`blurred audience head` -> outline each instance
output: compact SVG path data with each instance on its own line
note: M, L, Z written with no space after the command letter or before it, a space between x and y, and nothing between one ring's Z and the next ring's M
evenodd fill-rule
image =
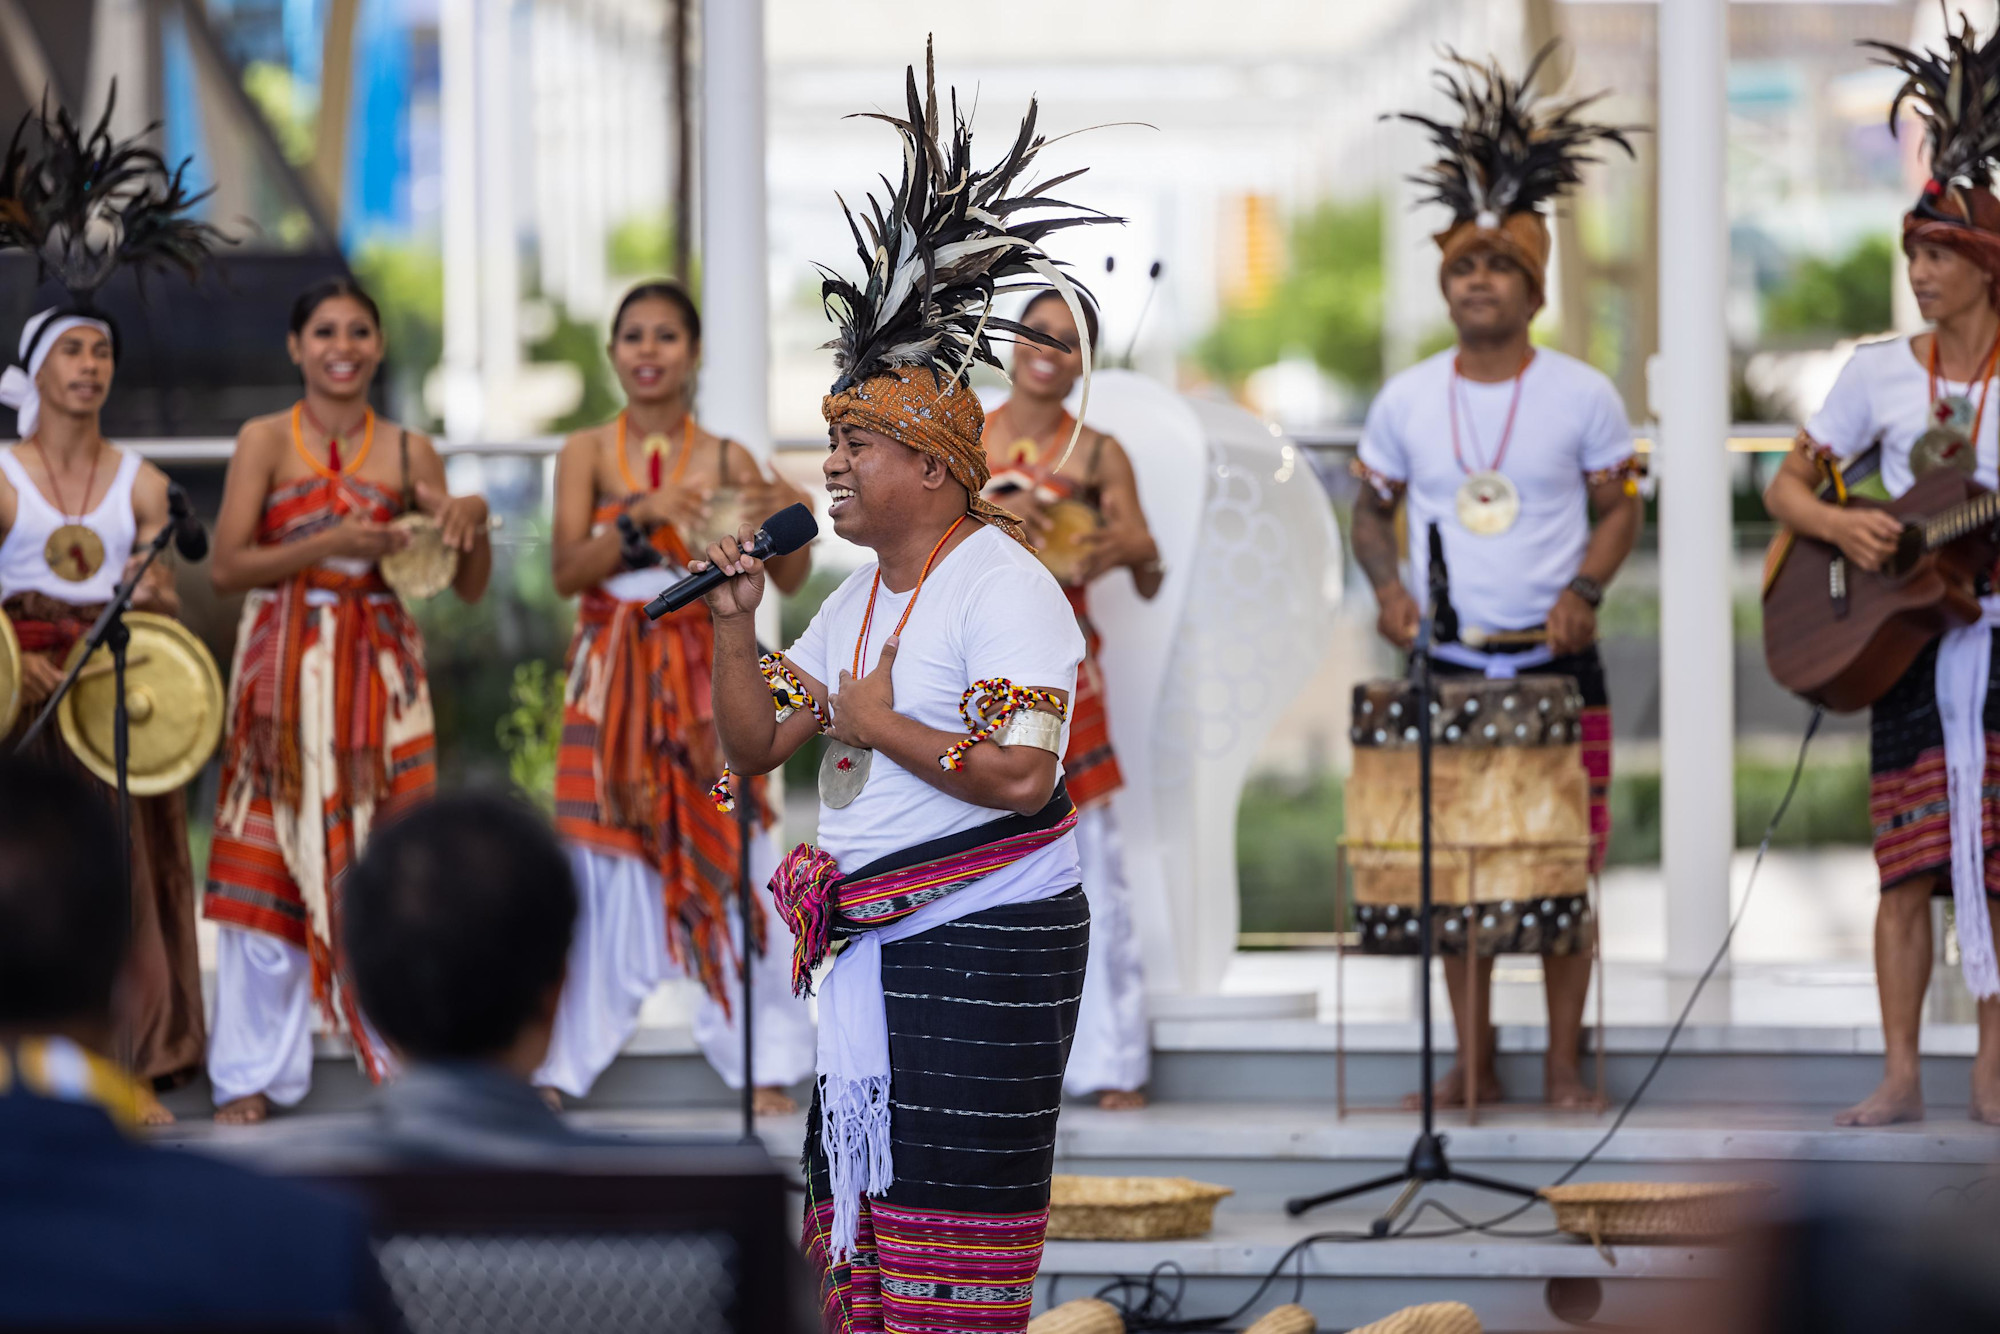
M128 894L117 831L108 803L88 777L33 762L0 758L0 1031L61 1032L100 1049L108 1041L115 987L127 953L130 930Z
M568 859L541 814L520 800L494 794L464 793L440 797L378 829L344 883L342 936L361 1007L375 1027L406 1057L421 1062L489 1061L527 1078L545 1056L577 913L577 899Z

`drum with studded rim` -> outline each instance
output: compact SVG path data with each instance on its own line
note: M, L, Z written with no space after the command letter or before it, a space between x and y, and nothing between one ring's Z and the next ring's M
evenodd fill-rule
M1433 738L1433 895L1436 944L1440 952L1462 953L1469 938L1481 954L1567 952L1588 947L1594 929L1588 901L1589 815L1588 785L1580 754L1582 698L1573 678L1531 675L1516 680L1437 679L1429 722ZM1420 827L1417 700L1414 684L1398 679L1357 684L1352 709L1353 766L1345 797L1346 840L1361 947L1371 952L1410 953L1419 949Z

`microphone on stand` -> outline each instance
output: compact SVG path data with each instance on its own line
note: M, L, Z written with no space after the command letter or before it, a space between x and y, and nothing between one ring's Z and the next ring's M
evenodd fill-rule
M1128 368L1132 366L1137 343L1144 328L1146 319L1164 272L1164 262L1156 259L1148 269L1149 285L1121 364ZM1107 271L1111 261L1107 258Z
M1452 642L1459 640L1459 629L1456 611L1451 602L1448 570L1440 526L1435 520L1428 524L1428 590L1433 627L1432 642Z
M173 531L173 544L180 557L191 562L198 562L205 558L209 547L209 538L204 525L195 512L185 489L178 484L169 482L167 491L170 511L170 525Z
M760 560L788 554L802 547L817 535L818 524L810 508L805 503L796 503L767 518L743 550L744 554ZM732 577L718 568L711 566L681 580L664 590L645 606L645 612L650 620L686 606Z

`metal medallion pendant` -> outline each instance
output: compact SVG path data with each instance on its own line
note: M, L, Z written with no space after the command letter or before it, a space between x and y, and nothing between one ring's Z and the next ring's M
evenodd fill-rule
M1498 536L1510 530L1517 520L1520 512L1520 495L1515 485L1504 473L1489 469L1470 473L1456 493L1456 513L1462 527L1469 533L1479 536Z
M1975 469L1977 452L1966 432L1947 425L1934 425L1919 436L1911 447L1910 466L1914 476L1921 478L1941 470L1952 469L1970 475Z
M68 523L56 529L48 538L44 550L45 558L54 574L67 582L80 583L90 579L103 567L105 556L102 540L94 530L82 524Z
M828 737L819 769L817 786L822 803L834 809L845 808L858 798L866 784L874 753Z

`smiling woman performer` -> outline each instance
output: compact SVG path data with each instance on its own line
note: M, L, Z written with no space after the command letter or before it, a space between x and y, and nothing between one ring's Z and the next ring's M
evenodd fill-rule
M702 430L691 411L700 346L697 306L679 285L661 280L635 287L614 314L609 354L628 402L613 422L570 436L558 458L553 556L556 590L582 598L566 669L564 736L556 783L557 826L569 846L581 897L581 911L553 1042L537 1083L581 1098L632 1034L643 1002L661 980L679 974L698 980L707 995L694 1020L696 1037L711 1063L734 1088L742 1083L734 886L739 859L738 825L707 794L722 769L707 690L713 631L705 608L696 605L649 622L642 605L681 574L694 551L744 518L753 524L802 496L764 473L746 447ZM796 1110L782 1090L810 1072L813 1048L808 1010L786 985L789 939L779 929L757 949L759 976L753 979L756 1101L760 1114ZM773 577L787 593L805 581L811 554L803 550L770 563ZM768 836L753 838L752 869L762 882L776 862Z
M1060 346L1022 345L1013 356L1012 397L987 416L982 441L994 476L987 493L1021 517L1030 541L1041 547L1051 540L1051 505L1086 506L1101 522L1075 540L1081 556L1050 564L1064 586L1087 644L1071 712L1070 740L1063 759L1064 781L1078 809L1077 836L1085 891L1091 906L1091 959L1064 1087L1071 1095L1099 1094L1099 1106L1119 1111L1144 1107L1150 1055L1144 976L1111 800L1124 782L1109 733L1105 687L1098 659L1100 639L1088 613L1087 585L1114 570L1129 569L1140 597L1150 599L1158 593L1165 571L1143 513L1131 464L1118 440L1086 427L1063 457L1077 425L1063 404L1086 366L1077 324L1060 294L1046 290L1030 300L1021 322ZM1098 313L1087 301L1082 306L1090 349L1098 347Z
M432 792L435 780L432 712L419 631L376 563L409 540L390 520L414 507L436 519L446 544L460 553L453 589L467 603L482 597L492 566L485 501L449 495L442 460L429 439L376 416L366 395L386 352L377 307L351 279L333 277L305 291L293 305L288 348L304 379L304 398L291 409L244 425L228 468L210 569L218 593L247 592L233 663L223 774L203 914L220 925L210 1073L221 1122L252 1122L303 1097L310 1084L312 1004L346 1029L369 1076L382 1079L390 1059L360 1018L338 954L341 880L377 819Z
M820 983L819 1081L808 1122L806 1251L820 1273L828 1329L842 1332L1024 1329L1045 1231L1062 1076L1083 983L1090 915L1079 882L1074 809L1061 783L1064 719L1084 645L1061 589L1027 549L1017 518L980 496L988 479L979 402L962 377L973 358L996 363L991 336L1049 339L989 315L993 294L1034 273L1065 283L1034 242L1051 227L1097 219L1036 216L1058 206L1019 187L1044 142L1032 136L1034 108L1012 153L990 172L972 167L970 132L954 111L948 150L940 142L935 88L925 98L909 73L904 177L887 212L912 221L880 247L861 243L864 284L828 277L823 293L840 326L834 345L840 374L822 405L831 447L824 468L835 532L876 554L826 599L804 634L782 655L760 661L752 617L763 595L764 569L728 537L709 547L710 559L736 576L713 594L717 728L733 766L767 773L824 728L831 733L820 767L820 847L798 846L772 879L773 898L798 938L794 980L803 988L836 937L847 942Z
M1896 548L1903 521L1878 508L1844 508L1820 497L1837 474L1879 446L1880 479L1898 497L1932 471L1957 468L1988 490L2000 483L2000 402L1988 405L2000 352L2000 215L1982 124L1956 122L1953 87L1983 87L2000 74L1995 51L1978 49L1966 34L1949 34L1945 57L1880 46L1911 80L1906 88L1927 126L1933 177L1902 225L1911 287L1930 331L1861 345L1855 351L1764 494L1769 513L1797 533L1835 545L1862 569L1877 570ZM1978 1046L1972 1069L1971 1116L2000 1125L2000 976L1992 918L2000 881L1993 788L2000 782L2000 675L1991 670L2000 612L1990 576L1981 580L1983 617L1931 644L1870 711L1871 815L1880 888L1873 949L1885 1043L1885 1077L1870 1097L1836 1115L1838 1125L1873 1126L1924 1119L1920 1043L1925 993L1933 965L1931 897L1953 897L1965 981L1977 1000Z

